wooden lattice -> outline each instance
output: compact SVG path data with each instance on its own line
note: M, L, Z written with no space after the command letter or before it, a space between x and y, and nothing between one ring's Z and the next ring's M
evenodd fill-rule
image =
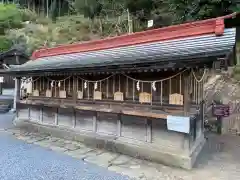
M170 94L169 97L169 104L178 105L183 105L183 95L175 93L174 94Z
M142 103L151 103L152 97L150 93L143 92L139 94L139 102Z
M114 95L114 100L117 101L124 101L123 94L122 92L115 92Z

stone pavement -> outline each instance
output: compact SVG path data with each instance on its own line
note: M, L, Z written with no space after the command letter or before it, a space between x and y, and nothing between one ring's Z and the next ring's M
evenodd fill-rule
M135 158L101 149L95 149L78 142L61 139L38 133L31 133L14 128L2 129L2 130L14 136L18 139L31 143L63 153L78 159L98 165L108 169L108 170L123 174L135 179L144 180L196 180L200 179L213 180L217 180L240 179L240 137L234 136L228 136L208 135L207 143L200 156L199 160L194 169L190 171L169 167Z

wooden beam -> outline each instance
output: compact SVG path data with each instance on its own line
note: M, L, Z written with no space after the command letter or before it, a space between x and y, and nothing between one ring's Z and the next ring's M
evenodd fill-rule
M189 116L190 112L190 101L189 86L190 75L188 72L184 78L184 114L185 116Z
M63 106L59 104L44 104L30 101L26 102L21 101L21 104L37 105L44 106L57 107L68 108L72 108L80 110L90 111L101 112L112 113L123 114L133 116L143 117L159 119L167 119L167 115L169 115L168 113L164 114L163 112L161 113L150 112L147 110L141 109L137 110L118 108L113 108L103 107L91 105L72 106L68 106L68 105ZM55 117L55 121L57 124L57 117Z

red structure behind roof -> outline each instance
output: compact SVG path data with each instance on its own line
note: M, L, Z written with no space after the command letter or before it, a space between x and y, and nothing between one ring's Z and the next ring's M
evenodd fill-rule
M177 25L156 29L130 34L98 40L92 41L76 44L72 44L60 46L52 48L41 49L36 51L32 54L32 59L35 59L45 57L74 53L96 51L101 50L121 47L141 44L155 42L159 41L163 41L196 36L210 34L222 35L224 31L224 20L226 19L235 17L236 13L234 13L229 15L216 18L188 23Z

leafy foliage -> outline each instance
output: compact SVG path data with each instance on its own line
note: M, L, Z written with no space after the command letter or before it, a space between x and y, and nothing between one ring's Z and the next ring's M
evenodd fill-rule
M6 5L1 3L0 6L0 51L4 51L10 48L11 47L11 43L5 35L5 31L8 29L14 28L18 28L22 27L22 12L19 11L16 5L10 4Z
M226 15L232 13L236 11L240 11L240 7L238 2L235 0L167 0L167 1L169 5L169 10L173 12L175 12L175 23L181 23L187 21L199 20L203 19L212 18L214 17Z
M0 52L3 52L8 50L11 46L12 45L10 40L5 36L0 36Z
M8 5L4 4L0 4L0 33L3 34L5 29L8 28L16 28L21 27L22 21L21 15L20 12L15 5L11 4Z
M36 14L31 11L27 9L22 9L17 6L18 5L12 4L6 4L0 3L0 51L5 51L13 47L17 46L16 40L13 41L8 35L8 31L9 33L13 28L16 32L18 29L22 29L25 28L24 22L29 21L36 22L37 18ZM18 41L24 37L24 34L21 34L18 39ZM23 44L24 44L22 41L20 42ZM34 32L33 30L32 33Z
M149 19L154 19L154 28L185 22L225 15L236 11L240 11L240 6L236 0L40 0L18 0L18 6L13 4L0 4L0 36L2 40L0 44L0 50L5 49L12 45L16 48L24 49L27 53L31 54L33 50L43 47L52 47L60 44L73 43L95 39L127 33L128 29L128 15L130 15L133 22L133 31L138 31L145 30ZM38 12L44 12L44 16Z
M51 21L47 18L44 22L45 24L40 24L34 23L26 24L23 28L19 29L11 29L7 31L7 36L13 43L15 48L21 49L25 50L26 53L30 55L34 50L44 47L52 47L63 44L71 44L76 42L85 41L93 39L97 39L102 38L97 34L95 34L90 31L90 26L91 22L87 19L82 16L62 16L64 17L57 18L55 22ZM97 31L98 27L95 27ZM43 17L42 20L43 21Z

